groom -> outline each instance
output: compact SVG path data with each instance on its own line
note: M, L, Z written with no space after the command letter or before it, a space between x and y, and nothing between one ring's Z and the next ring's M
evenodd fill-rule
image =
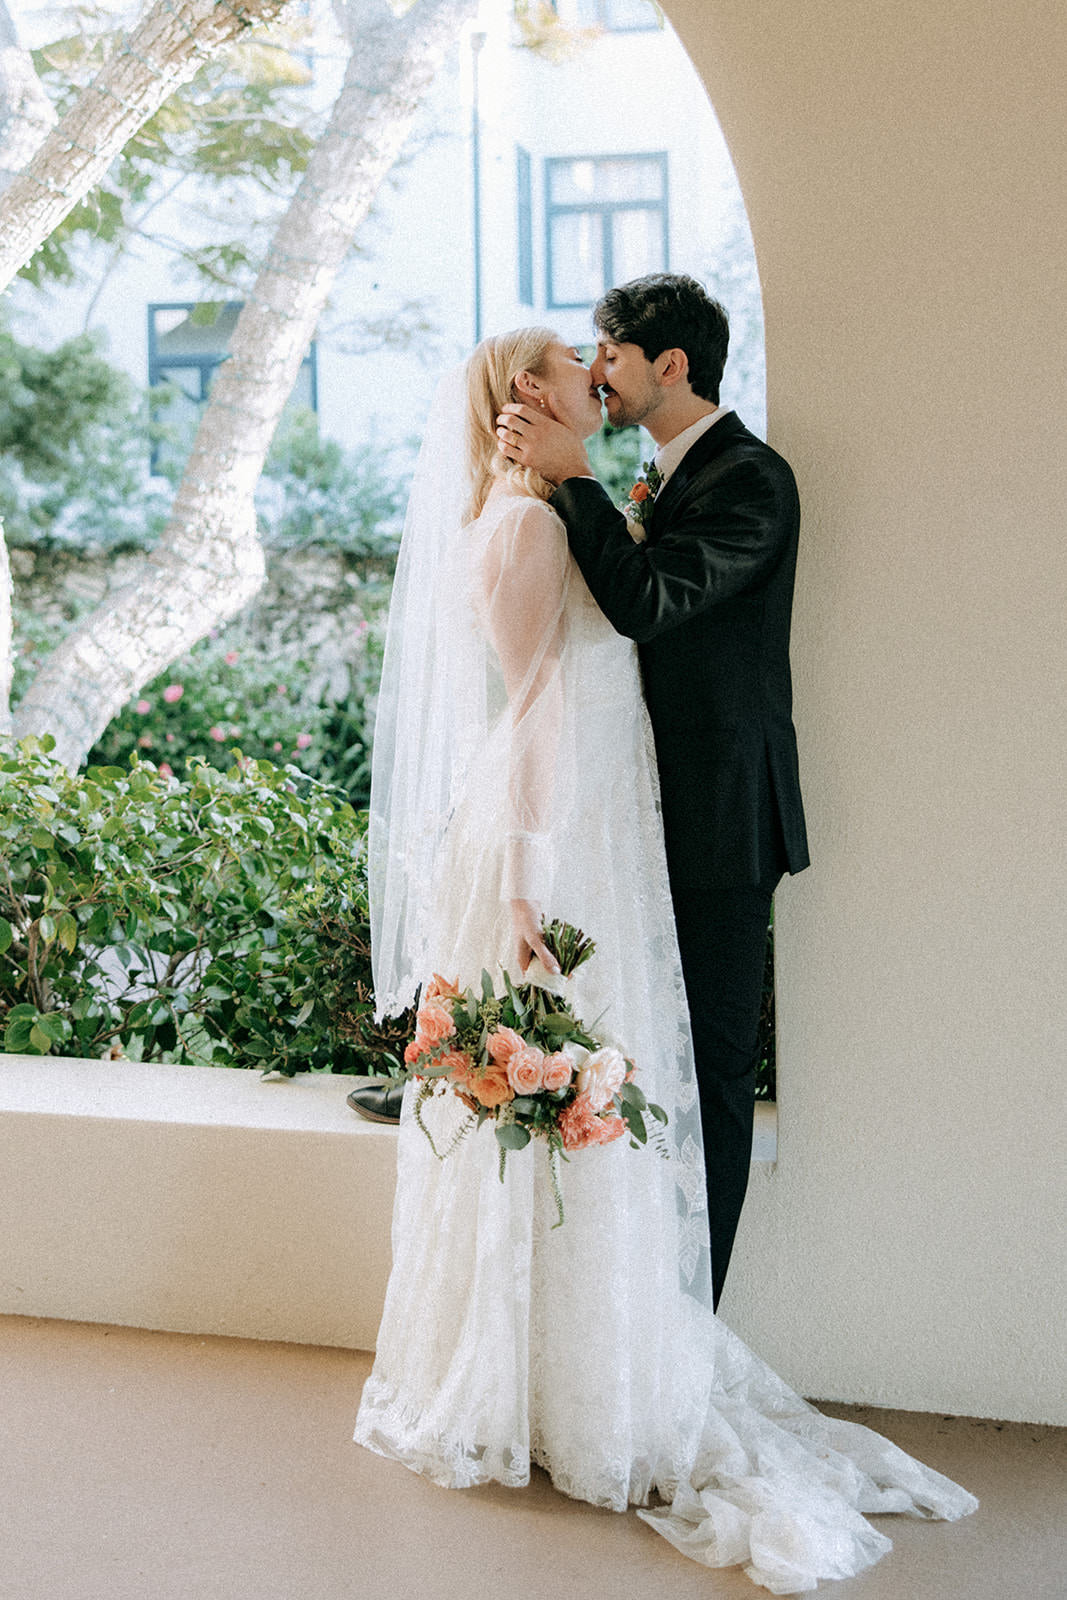
M659 273L611 290L595 305L597 353L591 369L613 428L642 424L657 444L652 472L630 497L637 517L624 517L592 474L582 442L564 426L526 405L509 405L497 421L502 453L558 485L550 502L564 521L573 554L597 603L618 632L637 641L657 753L668 867L693 1034L707 1173L714 1295L718 1304L747 1185L751 1155L757 1037L772 892L783 873L803 870L808 860L791 705L789 634L799 521L796 485L789 465L718 402L728 343L727 313L690 277Z

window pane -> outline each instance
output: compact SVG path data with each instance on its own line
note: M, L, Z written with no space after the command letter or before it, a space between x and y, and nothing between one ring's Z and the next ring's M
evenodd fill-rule
M554 205L611 202L639 199L658 200L662 198L663 170L660 161L637 157L626 157L617 159L587 160L553 163L549 165L550 201Z
M654 210L617 211L612 214L612 274L616 283L623 283L647 273L665 270L663 226L663 214L658 208Z
M582 26L599 26L611 31L627 31L633 29L650 29L658 26L655 10L648 0L573 0L575 11L575 20Z
M604 286L602 250L602 220L596 213L572 213L554 216L551 226L551 281L549 287L549 303L554 305L587 304L597 299Z
M221 308L213 321L200 325L192 320L192 309L172 308L156 308L153 313L157 353L164 361L167 356L221 356L227 348L238 318L240 305L227 305Z

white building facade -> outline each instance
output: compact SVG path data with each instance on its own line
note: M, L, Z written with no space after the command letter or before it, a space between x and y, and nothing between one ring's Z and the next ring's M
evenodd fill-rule
M725 395L758 430L763 428L762 343L754 260L729 155L707 96L683 48L649 0L558 0L556 27L549 7L530 8L547 49L532 49L509 0L484 0L476 22L465 30L421 111L419 126L360 234L298 379L292 402L314 408L324 433L357 450L417 436L438 372L464 357L478 337L528 323L547 324L578 345L591 342L591 306L607 286L653 270L689 271L713 288L724 251L749 279L742 298L757 308L738 331L750 350L737 386ZM107 355L142 386L167 382L179 392L169 415L193 414L205 395L240 306L235 298L211 322L193 320L194 307L209 294L189 273L175 275L173 256L150 240L133 238L102 284L89 270L79 284L41 292L16 284L11 303L19 336L51 344L88 327L104 330ZM208 242L224 210L229 229L246 206L249 228L261 225L263 196L238 190L226 204L186 189L153 216L153 232ZM326 9L314 25L310 103L327 108L343 70L344 50ZM47 21L31 12L21 21L28 34L48 35Z

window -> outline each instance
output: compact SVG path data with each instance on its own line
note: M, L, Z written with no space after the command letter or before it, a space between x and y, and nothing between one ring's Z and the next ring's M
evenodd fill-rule
M547 303L552 309L590 306L608 287L654 271L666 270L668 262L667 205L667 157L665 153L584 158L551 158L546 161Z
M150 388L165 386L169 392L167 400L154 406L154 415L174 441L168 449L157 446L153 451L152 470L160 470L163 457L184 456L216 370L224 359L243 304L231 301L220 304L173 303L153 304L148 307L148 376ZM317 373L316 348L313 342L302 364L286 407L317 407Z
M576 20L580 26L595 26L609 32L647 31L660 28L659 20L655 9L649 0L575 0Z
M523 148L516 146L518 297L520 303L533 306L534 302L533 271L532 174L532 165L529 153Z

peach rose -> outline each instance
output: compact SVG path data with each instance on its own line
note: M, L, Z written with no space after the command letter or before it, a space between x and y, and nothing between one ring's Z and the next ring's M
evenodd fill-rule
M429 1001L420 1007L416 1015L417 1028L430 1044L436 1044L455 1035L456 1027L449 1009L437 1001Z
M405 1049L403 1058L406 1065L411 1066L415 1064L428 1047L426 1042L421 1036L417 1035L414 1039L408 1043Z
M545 1057L542 1082L545 1090L553 1091L565 1088L570 1083L573 1073L572 1063L564 1052L556 1052Z
M591 1106L594 1111L603 1110L610 1102L626 1078L627 1064L619 1051L610 1047L605 1047L587 1056L578 1069L576 1081L579 1093L588 1097Z
M514 1093L508 1081L506 1070L498 1065L491 1064L481 1071L471 1071L465 1086L480 1104L488 1108L494 1108L514 1098Z
M474 1063L469 1053L461 1051L452 1051L439 1056L435 1063L435 1067L445 1069L445 1075L460 1088L467 1088Z
M505 1067L513 1054L525 1047L525 1041L513 1029L505 1027L496 1030L488 1037L487 1048L490 1058L495 1065Z
M543 1052L537 1047L527 1045L511 1054L506 1063L507 1079L513 1090L518 1094L526 1095L535 1093L542 1088L545 1058Z
M628 499L637 503L642 502L648 498L650 493L649 484L644 481L640 481L633 486L629 493Z
M597 1114L586 1095L579 1093L576 1099L562 1114L559 1121L560 1132L565 1150L576 1150L612 1142L626 1132L626 1123L617 1115L603 1117Z

